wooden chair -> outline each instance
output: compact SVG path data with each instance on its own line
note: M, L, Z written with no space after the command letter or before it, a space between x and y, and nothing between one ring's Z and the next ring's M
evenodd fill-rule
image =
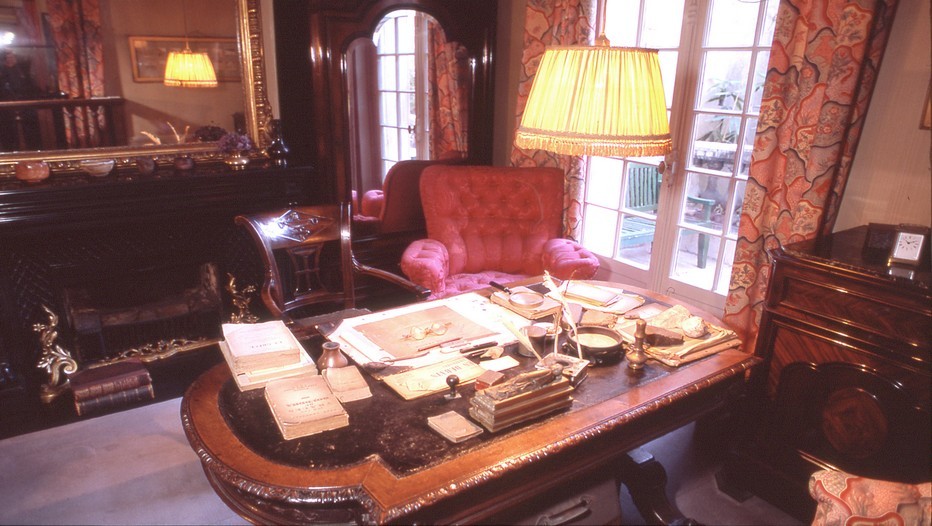
M236 216L235 223L247 229L259 249L265 272L261 293L262 302L273 315L284 320L299 338L307 338L319 332L316 327L364 312L356 308L355 279L357 275L369 275L385 280L412 294L415 299L425 299L431 292L393 273L360 264L352 253L350 226L350 202L339 205L301 206L250 215Z

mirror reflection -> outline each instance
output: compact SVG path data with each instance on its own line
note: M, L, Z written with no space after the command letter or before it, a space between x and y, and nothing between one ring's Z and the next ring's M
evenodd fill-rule
M0 149L4 152L28 152L38 150L68 150L114 146L141 148L217 140L219 130L247 132L241 58L238 42L237 0L100 0L96 3L74 0L12 0L0 9L0 58ZM167 87L163 82L167 54L187 48L195 52L207 52L218 79L216 88Z
M371 38L358 38L349 45L346 53L347 89L349 96L350 147L351 153L350 171L352 188L357 196L382 189L385 178L391 168L400 161L416 159L463 159L468 153L467 129L471 80L468 52L461 44L448 40L441 26L432 16L415 10L397 10L389 13L380 20ZM363 210L377 216L379 210Z

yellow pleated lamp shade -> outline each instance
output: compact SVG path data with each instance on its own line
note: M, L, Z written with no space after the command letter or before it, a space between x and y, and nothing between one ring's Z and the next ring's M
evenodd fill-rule
M182 51L173 51L169 53L166 64L164 79L164 85L176 87L201 88L216 87L218 84L214 68L208 55L202 52L192 52L188 47Z
M638 157L661 155L671 152L672 144L657 49L598 46L556 46L547 48L540 62L516 136L516 143L520 148L540 149L568 155L628 156Z

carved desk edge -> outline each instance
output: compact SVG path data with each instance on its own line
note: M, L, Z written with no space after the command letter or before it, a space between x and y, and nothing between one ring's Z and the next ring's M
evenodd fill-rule
M445 484L396 498L396 503L382 502L366 486L376 478L383 478L389 483L399 480L377 456L370 457L370 462L335 470L317 470L310 472L277 464L260 457L238 441L229 428L218 429L228 446L234 445L236 456L245 455L261 465L249 471L273 469L282 474L282 484L291 478L296 483L313 475L316 487L272 484L255 479L228 466L205 442L196 429L191 414L192 397L203 396L203 389L216 394L230 375L224 364L220 364L200 378L191 386L183 400L181 411L184 430L209 476L246 494L268 501L262 504L293 503L309 505L347 505L364 509L372 522L388 522L410 514L445 498L502 476L521 467L633 421L644 415L684 400L715 385L746 373L761 360L737 350L729 350L691 364L690 368L698 368L697 378L680 387L671 390L647 384L638 390L662 390L661 396L656 395L624 412L614 411L605 418L585 419L590 414L605 411L604 404L617 405L624 396L609 399L576 412L566 413L532 426L499 442L487 444L458 458L460 464L469 457L474 457L472 468L446 480ZM482 457L491 448L511 448L517 440L526 441L529 437L536 438L531 447L512 448L521 452L490 465L482 463ZM546 438L548 423L560 419L562 428L573 424L565 419L578 420L573 432L554 442ZM202 400L215 424L224 422L216 400ZM428 476L430 472L442 468L442 463L404 477L410 479ZM357 484L347 484L347 476L353 471L359 471ZM721 367L721 362L727 358L731 363ZM242 509L241 503L236 501L236 507ZM225 493L225 488L215 488Z

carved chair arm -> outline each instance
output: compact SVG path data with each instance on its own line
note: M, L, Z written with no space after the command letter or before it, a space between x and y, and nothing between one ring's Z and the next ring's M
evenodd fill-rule
M394 273L366 265L359 262L354 256L352 260L354 271L360 274L373 276L393 284L413 294L419 302L425 300L431 295L431 290Z

